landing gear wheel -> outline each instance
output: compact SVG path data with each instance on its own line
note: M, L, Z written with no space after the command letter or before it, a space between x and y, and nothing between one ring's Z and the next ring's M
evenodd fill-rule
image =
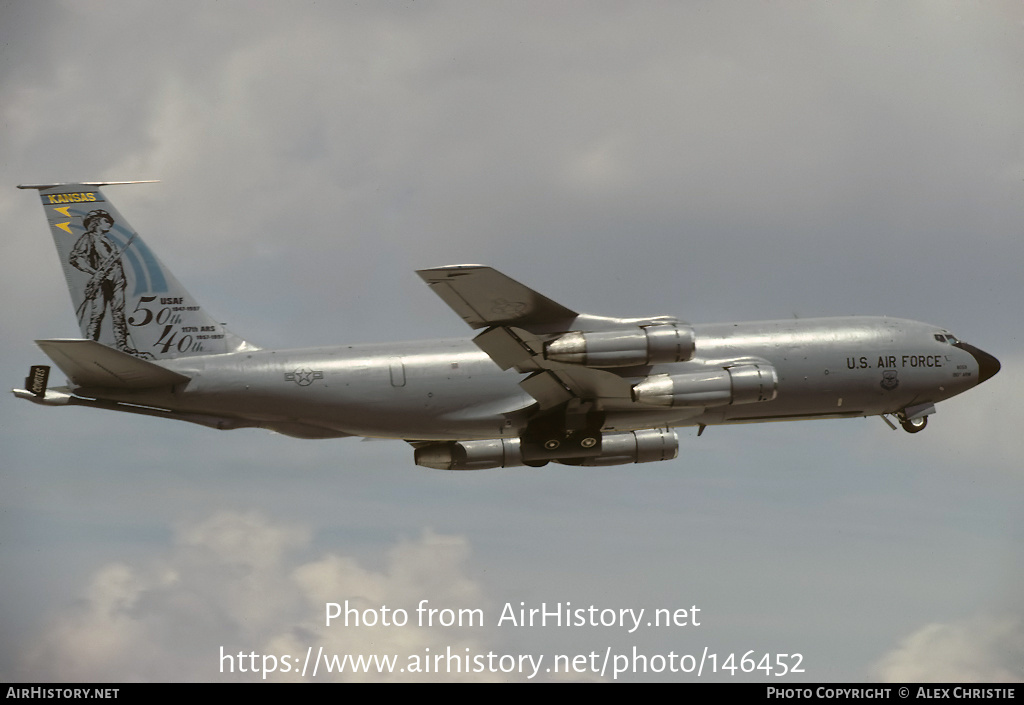
M927 425L928 417L926 416L910 419L900 419L900 422L904 430L909 433L917 433L923 430Z
M545 460L541 461L524 461L524 465L530 467L535 468L539 468L548 465L549 461Z

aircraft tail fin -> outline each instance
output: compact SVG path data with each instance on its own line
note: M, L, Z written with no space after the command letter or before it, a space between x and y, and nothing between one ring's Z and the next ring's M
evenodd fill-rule
M194 355L226 353L255 348L210 316L191 296L156 256L101 191L100 186L143 182L128 181L22 185L18 188L38 190L58 253L83 337L140 358L163 359Z

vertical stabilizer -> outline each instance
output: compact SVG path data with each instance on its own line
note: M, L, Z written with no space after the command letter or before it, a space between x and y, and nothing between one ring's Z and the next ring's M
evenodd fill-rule
M58 253L83 337L141 358L162 359L193 355L225 353L254 348L211 317L191 296L148 247L100 190L100 186L126 182L82 182L61 184L22 185L18 188L38 190Z

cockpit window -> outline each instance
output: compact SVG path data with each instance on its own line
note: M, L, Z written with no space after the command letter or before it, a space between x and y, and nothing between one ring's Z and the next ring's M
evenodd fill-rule
M950 344L955 345L960 342L956 337L950 334L946 333L938 333L933 336L936 341Z

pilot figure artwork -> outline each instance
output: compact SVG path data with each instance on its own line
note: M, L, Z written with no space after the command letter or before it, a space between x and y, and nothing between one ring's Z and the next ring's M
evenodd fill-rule
M114 225L114 220L106 210L98 209L88 212L82 219L82 226L85 230L72 249L69 262L73 267L89 276L89 280L84 289L84 298L77 311L80 322L87 313L86 336L94 341L98 339L105 312L109 308L117 348L131 354L138 353L128 345L128 331L125 316L125 294L126 282L119 250L106 236Z
M673 459L680 448L677 428L746 423L879 416L892 428L916 433L924 429L937 404L977 386L1000 371L998 359L936 325L898 318L866 316L694 324L669 316L616 318L580 313L485 265L459 264L420 270L417 274L436 295L478 333L473 338L268 351L236 335L195 300L110 203L100 187L126 182L76 182L19 186L39 193L79 320L81 338L35 341L67 378L67 385L49 386L49 365L34 365L17 397L48 406L82 406L185 421L216 429L261 428L304 439L356 436L399 439L411 444L415 464L449 471L549 464L603 466Z

